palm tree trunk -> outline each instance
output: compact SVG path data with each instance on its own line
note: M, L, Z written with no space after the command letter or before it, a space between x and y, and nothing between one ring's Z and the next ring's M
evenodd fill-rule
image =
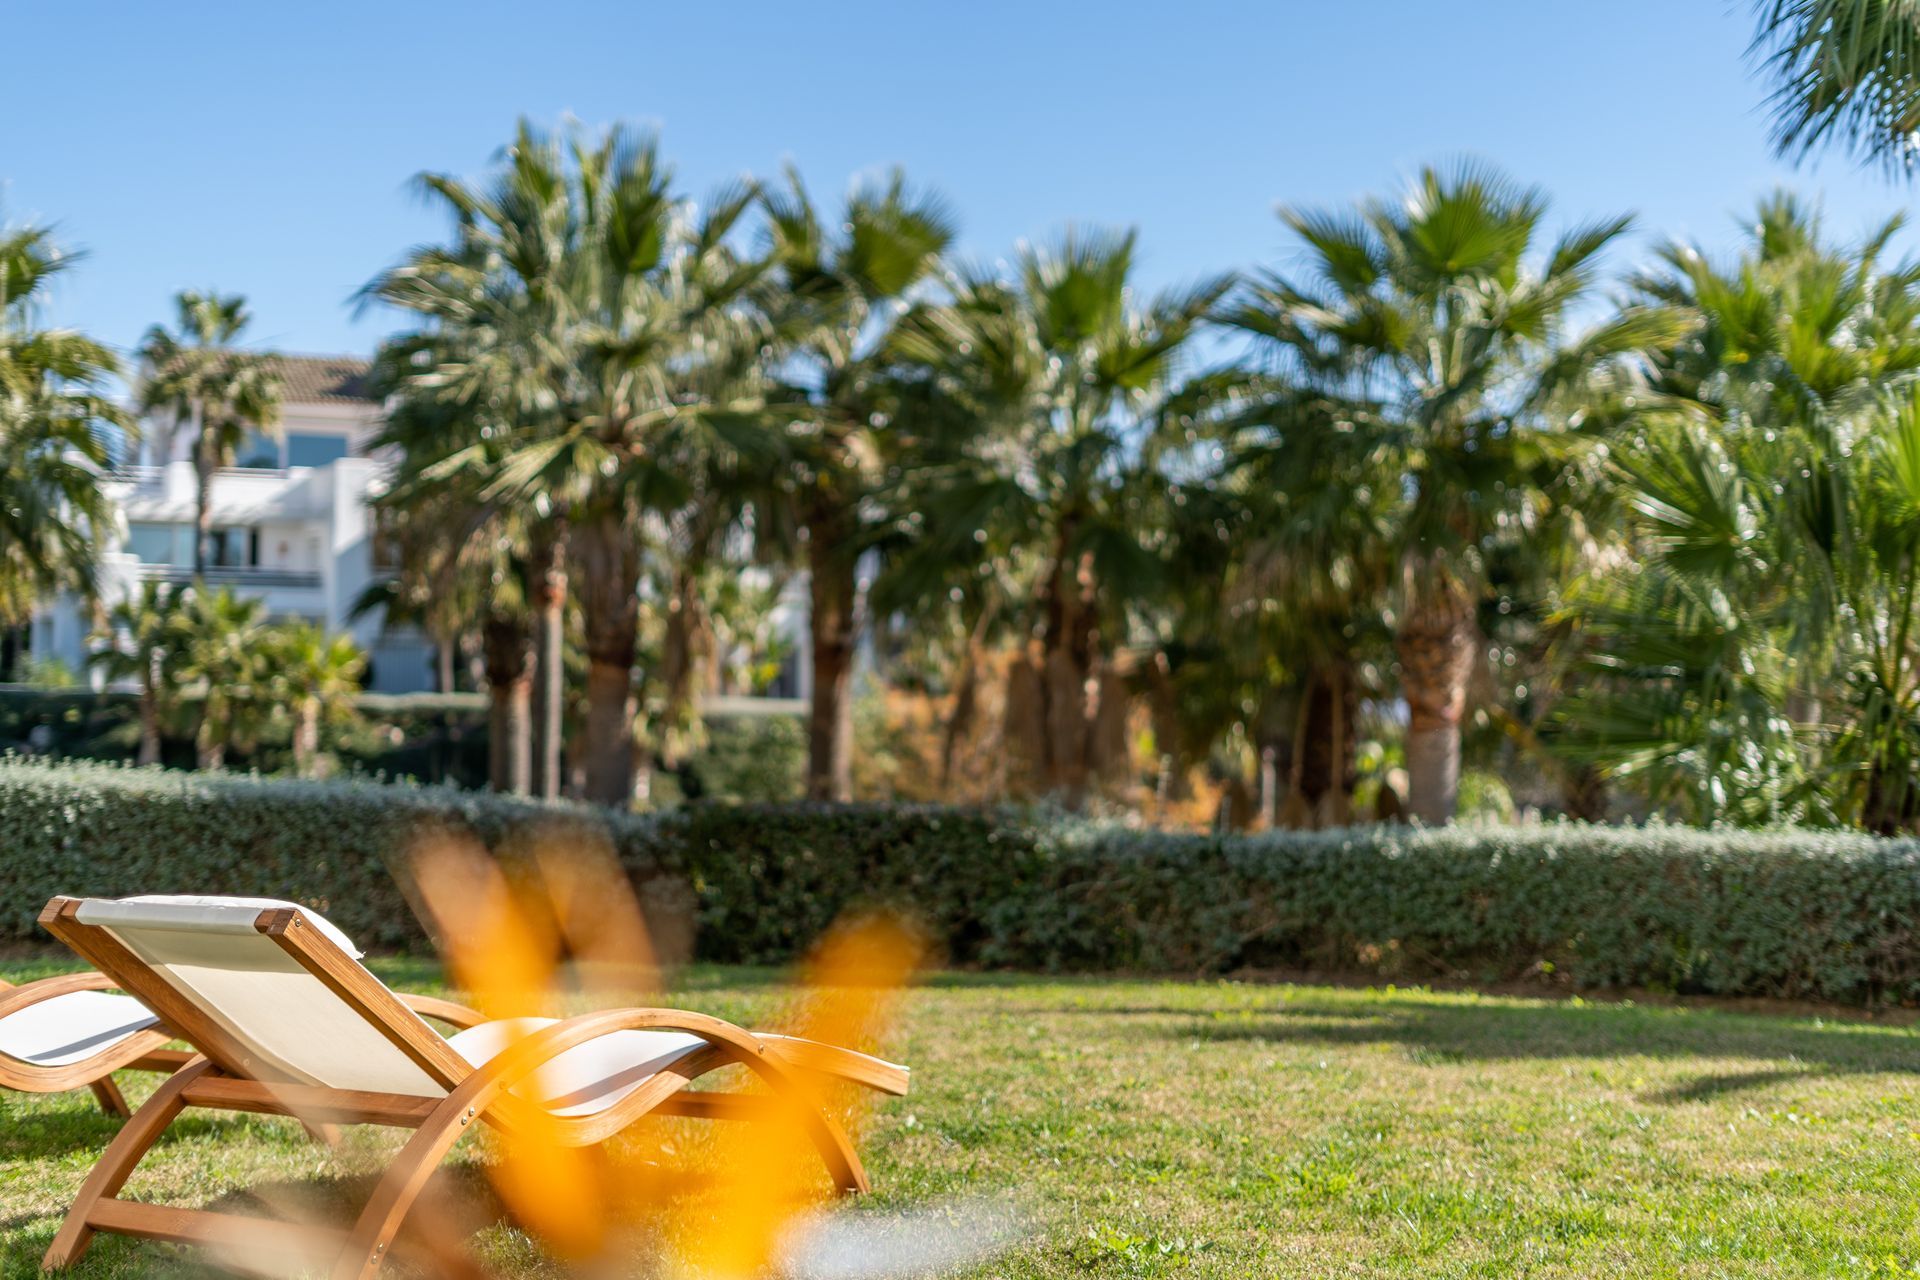
M1040 689L1042 700L1043 766L1047 790L1071 811L1081 808L1086 798L1094 705L1089 691L1098 639L1095 615L1095 590L1090 557L1069 555L1075 529L1071 519L1063 519L1058 527L1049 570L1042 581L1040 611L1043 622L1039 660Z
M302 699L295 710L295 722L292 741L296 775L301 778L311 778L315 776L319 752L320 707L317 699Z
M972 727L978 708L980 675L987 638L998 615L1000 600L997 592L989 597L969 634L958 675L954 682L954 705L942 737L940 786L942 795L949 798L955 762L960 744Z
M1477 645L1471 596L1442 567L1429 563L1409 566L1406 611L1395 637L1402 691L1409 709L1405 753L1409 782L1408 815L1433 826L1450 822L1455 814L1460 771L1461 727Z
M1330 676L1331 733L1330 753L1331 763L1330 788L1327 794L1327 826L1344 827L1350 824L1354 750L1351 731L1354 707L1352 684L1346 668L1335 667Z
M857 564L850 549L849 514L823 503L808 526L812 684L809 714L807 796L811 800L845 803L852 799L852 761L853 745L852 680L857 639Z
M1085 557L1064 572L1060 598L1066 602L1057 638L1051 638L1046 657L1047 731L1049 742L1050 785L1068 809L1077 811L1084 805L1091 775L1091 751L1095 705L1091 692L1098 642L1090 558Z
M535 667L532 698L532 786L535 794L548 800L559 797L562 775L565 604L567 593L564 523L556 519L538 527L530 550L529 573L535 621Z
M449 694L455 692L455 640L451 637L444 637L436 641L436 688L440 694Z
M196 531L194 557L194 572L196 579L203 579L208 569L212 554L212 516L211 491L214 481L216 460L206 437L201 406L195 401L193 416L195 429L194 458L196 477Z
M137 763L142 766L158 765L161 754L160 710L159 706L160 654L157 649L149 653L146 667L142 674L139 701L140 736Z
M658 675L663 692L661 712L653 743L654 753L662 766L670 771L678 768L684 760L681 747L695 700L695 682L711 644L702 642L707 626L699 588L700 562L689 559L676 568L664 631Z
M203 771L218 771L223 767L226 744L225 715L217 694L209 690L202 705L202 712L196 734L196 767Z
M531 759L529 721L533 668L533 655L527 626L520 618L497 613L486 616L481 631L483 663L489 697L489 787L496 792L527 794L531 786Z
M604 514L573 528L570 545L579 566L580 590L588 661L585 796L590 800L622 809L632 805L635 777L633 673L638 627L639 548L618 513Z

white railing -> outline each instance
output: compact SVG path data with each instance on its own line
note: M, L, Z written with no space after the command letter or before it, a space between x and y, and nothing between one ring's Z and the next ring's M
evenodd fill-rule
M318 589L323 585L320 573L251 566L211 566L197 576L191 566L143 563L137 568L141 579L159 581L176 586L190 585L197 577L210 584L257 588Z

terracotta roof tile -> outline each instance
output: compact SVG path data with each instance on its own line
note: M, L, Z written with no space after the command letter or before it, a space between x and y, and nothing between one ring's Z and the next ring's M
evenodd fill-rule
M292 404L305 403L372 403L375 399L366 384L371 366L367 360L342 356L273 355L268 360L283 381L283 402Z

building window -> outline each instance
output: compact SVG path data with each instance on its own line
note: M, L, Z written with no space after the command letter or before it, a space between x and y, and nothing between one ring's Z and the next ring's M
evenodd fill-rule
M281 466L280 444L278 440L258 431L249 431L236 451L233 465L238 468L277 469Z
M309 433L290 433L287 438L288 467L324 467L349 455L348 439L341 435Z
M169 564L192 563L192 526L176 524L129 522L126 552L142 562L150 564Z
M194 562L195 529L191 524L174 523L129 522L126 552L145 564L192 566ZM242 527L218 527L213 530L210 566L228 568L248 567L257 563L257 536L254 530Z

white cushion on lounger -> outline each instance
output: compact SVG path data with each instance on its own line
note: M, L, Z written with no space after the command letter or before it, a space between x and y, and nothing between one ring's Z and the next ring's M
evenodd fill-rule
M603 1035L566 1051L537 1070L529 1080L514 1092L539 1101L557 1117L573 1118L601 1113L644 1085L653 1076L703 1048L709 1042L692 1034L660 1030L622 1030ZM448 1043L475 1067L480 1066L517 1042L557 1022L547 1017L497 1020L458 1032Z
M0 1020L0 1055L42 1067L57 1067L79 1061L100 1052L157 1023L158 1019L135 999L101 992L72 992L31 1005Z
M296 908L338 947L357 960L364 956L349 937L312 908L290 901L269 898L193 895L145 895L115 900L87 900L80 909L79 917L83 923L111 926L118 924L157 928L173 925L194 929L248 934L255 933L254 922L263 910Z

